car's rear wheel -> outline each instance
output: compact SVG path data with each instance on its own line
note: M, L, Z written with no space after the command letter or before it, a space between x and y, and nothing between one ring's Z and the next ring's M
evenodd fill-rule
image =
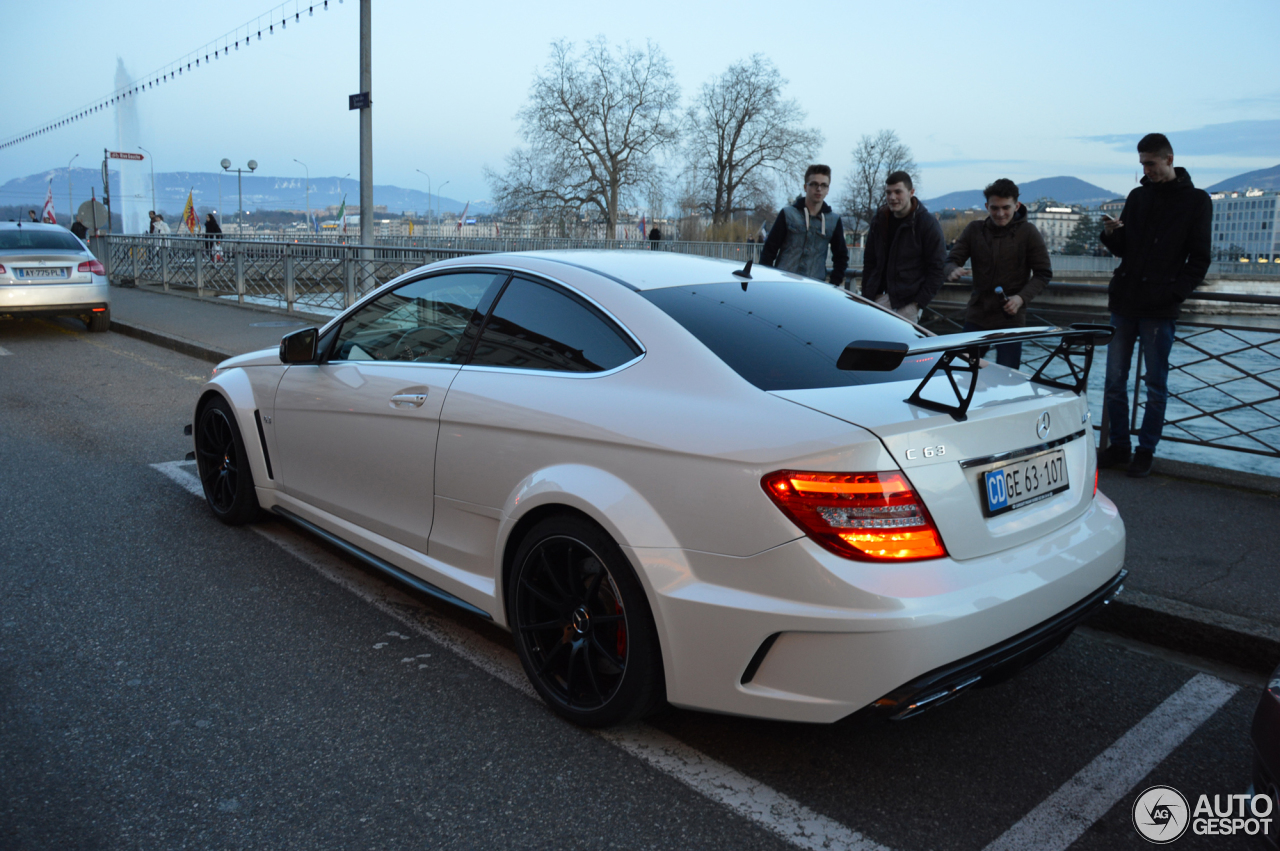
M214 515L227 525L239 525L255 519L260 513L246 451L239 429L229 405L222 397L215 396L205 405L198 420L195 437L197 468L207 502Z
M103 311L90 313L85 320L85 324L90 332L104 332L110 330L110 310L109 307Z
M520 542L508 581L511 624L521 662L535 688L551 708L566 719L584 726L601 727L643 717L661 701L665 690L657 633L642 585L616 543L594 524L573 516L557 516L538 522Z

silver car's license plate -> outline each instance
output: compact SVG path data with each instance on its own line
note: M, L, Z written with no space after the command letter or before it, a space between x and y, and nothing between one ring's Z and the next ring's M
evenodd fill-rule
M1050 497L1069 488L1064 450L1055 449L998 467L983 474L984 512L985 516L993 516L1017 509Z
M46 278L64 278L68 277L68 270L64 267L56 267L52 268L20 268L16 269L19 278L25 279Z

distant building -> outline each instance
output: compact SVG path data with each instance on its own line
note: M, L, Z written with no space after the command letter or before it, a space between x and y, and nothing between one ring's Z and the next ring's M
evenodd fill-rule
M1280 191L1251 189L1246 191L1213 193L1211 197L1213 202L1212 241L1214 259L1241 262L1271 263L1280 262L1280 242L1276 235L1279 208L1277 204Z
M1103 213L1114 218L1118 216L1123 210L1126 200L1125 198L1118 198L1103 203L1098 206L1098 210Z
M1040 232L1050 253L1054 254L1062 252L1077 222L1085 212L1079 205L1061 205L1050 199L1036 201L1026 205L1028 211L1027 218Z

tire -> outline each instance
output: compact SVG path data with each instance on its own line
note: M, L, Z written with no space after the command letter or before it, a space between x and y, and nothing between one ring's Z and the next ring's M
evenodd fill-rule
M90 332L98 333L110 330L110 308L108 307L105 311L90 313L85 321L87 327Z
M658 636L643 587L616 543L597 526L583 519L568 515L548 518L535 525L519 544L507 582L510 621L519 657L532 684L552 710L573 723L588 727L604 727L644 717L662 702L665 691Z
M240 525L256 519L261 513L243 440L230 406L221 396L214 396L202 409L195 431L196 456L198 473L209 508L217 519L228 525Z

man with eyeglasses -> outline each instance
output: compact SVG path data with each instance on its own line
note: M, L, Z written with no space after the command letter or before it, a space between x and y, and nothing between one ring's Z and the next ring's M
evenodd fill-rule
M824 200L831 187L831 172L828 166L815 164L808 167L805 176L805 193L781 210L764 243L761 258L762 264L838 285L842 285L848 264L848 253L841 219ZM827 275L827 259L829 247L834 269Z
M940 224L915 196L912 179L906 171L894 171L887 176L885 186L886 203L874 216L869 226L864 255L862 295L893 311L909 321L917 321L919 311L936 295L942 284L946 252Z

